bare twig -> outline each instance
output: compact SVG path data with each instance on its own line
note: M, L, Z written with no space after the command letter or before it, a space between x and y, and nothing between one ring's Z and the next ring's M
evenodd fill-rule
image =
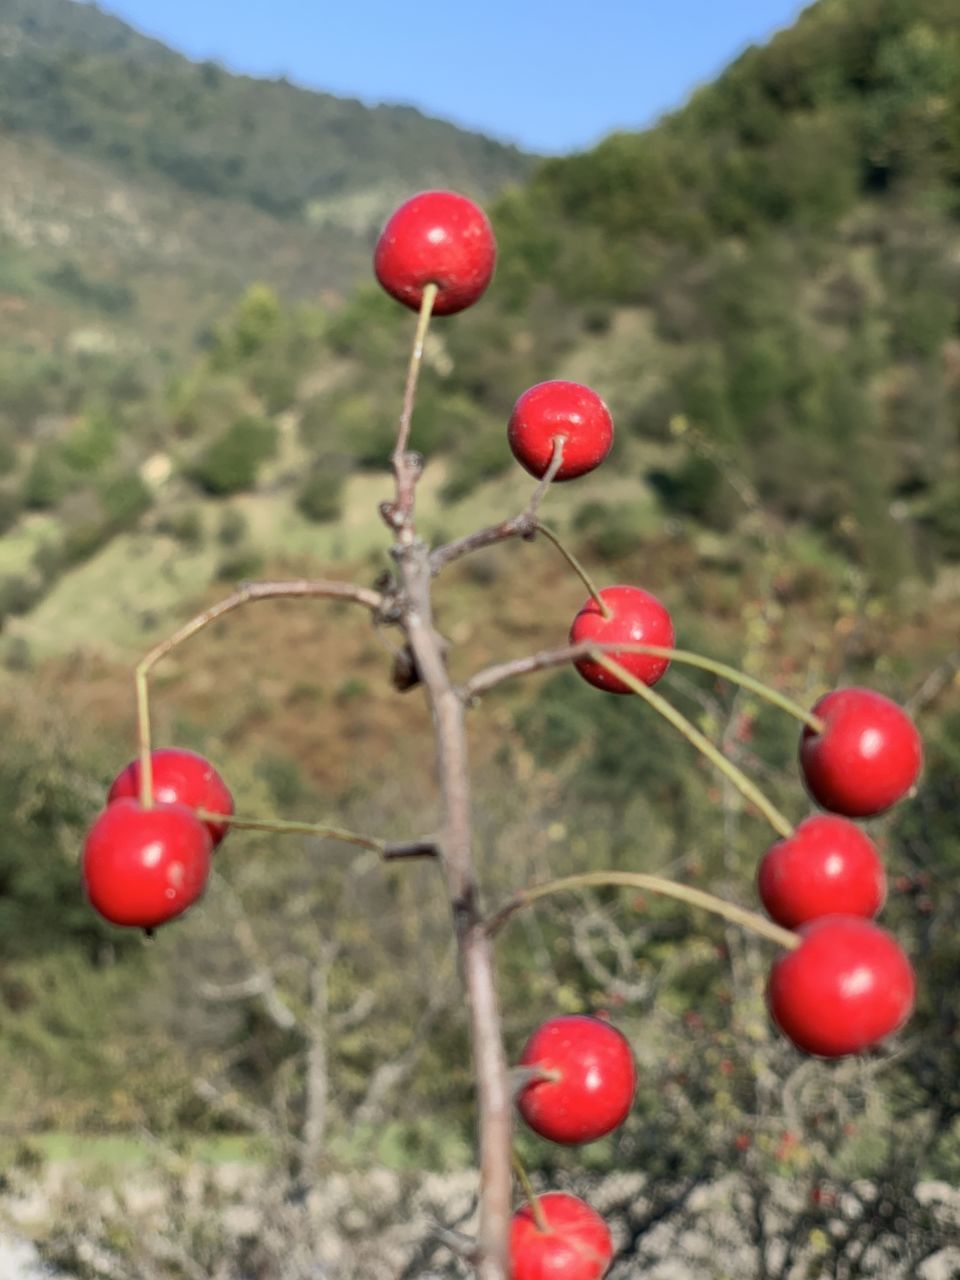
M393 502L382 504L380 510L384 519L394 532L397 542L406 545L414 540L414 513L416 485L422 473L423 459L421 455L408 449L413 411L426 336L438 290L437 284L429 283L424 288L409 364L397 436L391 460L395 478L395 498Z
M554 452L550 465L533 492L527 505L522 512L511 518L489 526L435 549L429 557L431 575L437 575L448 565L461 558L476 551L516 537L531 540L538 530L538 513L541 503L554 479L563 459L563 440L559 437L554 440Z
M441 842L442 860L467 995L478 1092L481 1182L478 1280L506 1280L508 1272L507 1245L511 1208L511 1182L510 1173L512 1110L496 991L491 942L484 927L472 854L470 793L463 703L446 670L443 641L433 626L430 594L431 568L428 550L420 541L398 542L393 546L405 596L402 623L432 710L444 820Z
M196 813L200 820L228 824L238 829L263 831L281 834L300 834L347 843L379 853L385 860L395 860L434 857L438 854L436 842L431 838L405 842L387 842L379 838L363 835L340 828L313 823L272 818L257 818L198 809Z

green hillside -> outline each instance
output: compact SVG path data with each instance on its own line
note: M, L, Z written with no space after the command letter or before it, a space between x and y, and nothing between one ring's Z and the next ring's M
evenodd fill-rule
M658 127L539 165L406 112L379 112L193 65L85 5L0 0L0 42L20 83L0 86L0 456L0 788L9 818L0 853L0 1069L29 1161L66 1131L174 1135L258 1130L276 1153L303 1117L305 1040L285 1024L269 983L248 1003L203 994L254 988L266 965L302 1027L323 1001L344 1032L329 1042L329 1167L365 1160L444 1168L469 1160L473 1120L458 997L422 1014L448 963L449 925L432 866L383 869L332 850L236 833L218 856L218 881L201 910L148 947L101 926L76 898L76 852L109 778L131 753L133 657L240 579L321 571L371 581L389 564L379 515L414 320L368 281L373 211L434 180L478 193L491 208L501 250L493 286L479 305L430 329L411 444L425 454L420 530L437 540L522 509L531 488L507 450L504 425L518 393L543 378L568 377L593 384L611 404L618 434L608 466L548 494L544 511L600 581L643 582L675 611L681 643L745 667L805 703L835 684L866 683L912 705L928 748L920 795L873 829L892 875L886 922L923 970L918 1017L895 1054L832 1067L799 1061L770 1030L761 998L769 953L669 906L604 893L550 909L505 936L499 953L510 1047L520 1046L533 1008L613 1011L643 1055L637 1109L624 1133L586 1157L691 1192L698 1179L743 1171L758 1198L780 1177L801 1190L796 1239L822 1252L824 1276L855 1273L823 1205L857 1177L881 1181L899 1239L935 1227L911 1198L918 1175L955 1182L960 1166L956 983L960 498L960 0L820 0L766 47L751 50ZM215 755L248 808L412 837L434 818L427 715L417 695L393 696L389 673L395 636L340 611L290 603L255 608L209 629L156 673L157 736ZM605 699L566 672L495 694L471 716L482 876L492 899L531 879L600 865L671 872L752 903L756 860L768 837L708 770L628 699ZM437 614L456 673L562 641L583 591L540 538L462 562L438 582ZM795 775L795 729L705 675L671 671L668 694L797 820L808 806ZM386 1059L411 1066L371 1121L367 1088ZM135 1254L137 1232L102 1222L104 1247ZM530 1167L565 1174L574 1161L535 1147ZM407 142L448 168L407 169ZM55 1258L74 1266L65 1228Z
M6 53L0 91L0 128L50 139L74 155L102 161L130 176L163 176L189 192L245 202L285 218L347 218L351 198L374 224L397 188L449 185L482 195L527 172L528 160L520 152L404 107L365 107L360 103L298 88L284 81L266 81L230 74L214 63L196 64L137 34L96 7L65 0L1 0L0 39Z

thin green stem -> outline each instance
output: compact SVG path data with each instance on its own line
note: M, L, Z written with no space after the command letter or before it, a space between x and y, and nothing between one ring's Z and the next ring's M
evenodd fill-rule
M598 589L581 563L556 534L537 519L536 529L553 544L580 578L598 607L604 619L609 620L613 615L611 610L602 597Z
M673 662L698 667L745 688L794 717L818 733L823 731L825 724L821 719L781 693L732 667L691 651L658 646L629 643L600 644L585 642L494 665L475 674L462 688L467 701L483 694L508 679L557 667L588 656L593 649L612 655L637 653L666 658Z
M151 809L154 803L149 693L147 675L148 668L142 662L135 670L138 750L140 766L139 788L140 792L140 803L144 809Z
M429 283L424 288L409 362L399 427L394 453L394 466L402 458L408 448L413 411L426 338L434 306L438 292L438 286L434 283Z
M794 701L761 681L729 665L692 651L658 646L630 644L616 647L618 652L644 654L665 658L682 665L690 665L709 672L721 678L744 688L770 704L782 710L817 733L822 732L825 727L823 720Z
M283 834L303 834L336 840L383 853L387 846L386 842L377 838L365 836L339 828L320 824L271 818L256 818L233 814L226 814L198 809L197 816L203 821L228 824L239 829L265 831Z
M547 1233L550 1229L540 1201L533 1187L522 1161L515 1150L512 1153L512 1166L515 1174L531 1207L537 1230L542 1233Z
M672 725L702 754L715 765L741 794L761 812L778 834L786 839L793 834L793 826L756 785L680 712L665 699L611 658L598 650L593 650L590 655L592 660L618 678L633 692L642 698Z
M515 913L539 900L558 893L593 887L625 887L669 897L721 917L787 949L795 949L801 942L799 935L777 925L759 914L737 906L704 891L653 874L613 871L599 871L568 876L518 891L514 898L489 919L486 930L492 934L498 931Z
M286 582L274 581L247 584L231 595L198 614L150 650L134 669L138 749L140 767L140 800L144 809L153 807L153 774L148 677L154 666L174 649L224 615L250 602L269 599L314 597L348 600L362 605L375 612L382 606L383 598L379 593L354 584L329 581L300 579Z
M273 818L255 818L200 809L195 812L202 821L218 824L228 824L239 829L267 831L282 834L300 834L341 841L377 852L387 861L395 861L438 857L438 845L433 836L406 841L389 842L327 825Z

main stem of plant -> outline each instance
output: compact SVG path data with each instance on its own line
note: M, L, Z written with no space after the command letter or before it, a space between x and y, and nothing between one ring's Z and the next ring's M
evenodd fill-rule
M476 1078L480 1153L480 1214L476 1268L478 1280L508 1280L508 1239L511 1210L512 1102L496 989L492 943L485 927L472 853L472 826L464 704L446 669L443 641L432 624L430 549L416 536L414 523L415 489L421 466L420 457L406 451L410 418L431 299L426 298L416 333L394 462L396 501L383 505L382 515L394 532L393 556L396 563L400 590L399 623L404 632L431 710L435 736L438 778L443 812L440 851L467 999Z

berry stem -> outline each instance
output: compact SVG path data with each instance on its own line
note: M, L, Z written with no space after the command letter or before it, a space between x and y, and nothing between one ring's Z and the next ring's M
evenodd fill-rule
M613 615L594 583L578 559L564 544L556 534L541 522L536 520L536 530L548 539L561 554L580 578L598 607L605 619L610 620Z
M787 839L793 834L793 826L756 785L680 712L665 699L606 654L594 649L590 655L591 659L621 680L633 692L642 698L672 725L699 751L716 766L740 793L764 815L778 834Z
M562 1078L559 1071L548 1069L538 1065L531 1066L518 1066L511 1069L510 1074L510 1083L514 1098L515 1098L533 1083L548 1081L555 1082Z
M632 645L619 646L620 651L643 653L666 658L679 664L693 666L711 673L751 692L761 699L785 712L818 734L826 727L822 719L767 684L733 667L693 651L654 646Z
M551 668L590 654L595 648L607 653L635 653L667 658L672 662L697 667L747 689L760 698L777 707L818 733L822 732L825 726L822 719L771 687L733 667L692 651L658 646L614 642L602 647L590 641L581 644L539 654L490 667L478 673L464 687L464 694L468 699L477 697L508 678Z
M437 284L429 283L424 288L409 363L396 441L391 458L391 463L395 478L395 500L380 505L381 513L387 523L394 531L400 544L409 545L415 538L413 523L416 485L422 471L423 461L420 455L408 451L413 413L426 336L438 290Z
M409 363L397 439L394 452L394 464L406 452L409 442L413 411L426 337L438 291L438 285L429 282L424 288Z
M540 1201L533 1187L526 1170L517 1152L513 1150L511 1158L512 1167L517 1178L530 1205L538 1232L546 1234L549 1230L549 1226Z
M553 449L550 464L538 483L532 495L526 511L527 515L534 519L540 505L550 486L553 482L562 464L565 445L565 437L557 436L552 439Z
M238 829L264 831L282 834L305 834L335 840L375 851L388 859L423 857L436 857L437 849L435 842L429 839L400 843L393 843L327 825L273 818L257 818L197 809L196 814L202 821L230 825Z
M383 606L383 598L379 593L354 584L331 581L302 579L290 581L273 581L245 584L236 592L196 615L171 635L153 647L136 666L134 676L135 685L138 751L140 766L140 803L146 809L153 808L153 784L151 726L148 680L149 673L157 663L174 649L225 614L247 603L266 599L316 597L347 600L361 604L375 613Z
M142 662L136 669L135 676L138 748L140 767L140 803L145 810L153 807L153 781L149 694L147 673Z
M719 916L789 950L795 949L801 942L799 935L777 925L759 914L737 906L704 891L653 874L615 871L601 871L572 875L521 890L488 920L487 929L492 936L518 911L552 894L586 888L614 886L636 889L668 897Z

